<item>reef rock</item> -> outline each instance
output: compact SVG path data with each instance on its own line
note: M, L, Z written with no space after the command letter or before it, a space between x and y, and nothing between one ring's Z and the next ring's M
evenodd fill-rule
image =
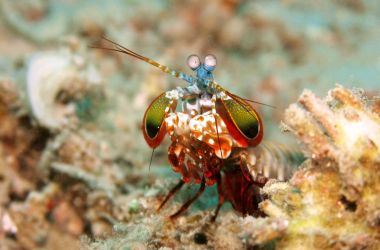
M380 221L380 160L380 117L375 104L362 93L356 90L349 90L339 85L330 91L325 99L321 100L308 90L304 91L296 104L292 104L285 112L285 126L295 134L302 143L309 158L293 176L289 184L268 183L263 189L270 198L260 204L261 209L272 218L281 219L288 225L284 236L276 242L276 249L380 249L379 235Z

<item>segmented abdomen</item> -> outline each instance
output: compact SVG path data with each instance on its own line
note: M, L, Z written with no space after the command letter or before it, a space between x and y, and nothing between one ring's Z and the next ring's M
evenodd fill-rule
M245 152L242 152L241 160L241 167L243 172L246 177L250 177L253 181L264 184L269 179L276 179L282 181L289 180L296 169L305 159L305 158L301 151L297 147L271 142L264 142L257 146L257 147L245 149Z
M270 179L275 179L283 181L290 179L293 173L297 168L305 159L300 150L295 147L285 145L276 143L265 142L253 148L247 148L232 152L231 158L226 161L226 165L223 169L223 192L227 200L229 200L235 209L243 214L260 215L261 213L258 207L263 198L260 193L259 189Z

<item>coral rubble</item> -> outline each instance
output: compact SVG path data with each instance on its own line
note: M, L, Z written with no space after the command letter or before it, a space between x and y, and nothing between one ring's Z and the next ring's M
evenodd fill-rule
M102 79L93 64L89 63L78 40L72 38L69 42L70 47L55 51L47 52L34 55L29 61L27 69L27 95L29 104L33 114L41 125L52 130L62 129L63 127L74 126L77 122L78 114L89 112L88 110L84 111L79 108L85 108L83 103L90 93L101 87ZM78 101L82 98L82 102Z
M380 225L379 220L380 202L380 177L378 173L380 169L380 117L378 112L374 110L373 103L362 93L339 86L329 91L327 98L322 100L318 98L310 91L304 91L297 104L293 104L286 110L284 122L306 147L306 152L310 159L303 164L302 168L294 174L288 185L268 184L264 189L270 198L259 205L271 218L280 219L288 223L286 234L275 244L280 249L376 249L380 248L379 233Z

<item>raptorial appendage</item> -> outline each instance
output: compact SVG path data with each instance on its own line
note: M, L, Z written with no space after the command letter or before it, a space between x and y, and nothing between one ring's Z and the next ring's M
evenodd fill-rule
M172 113L166 118L167 130L171 138L172 143L168 151L170 163L172 164L174 171L181 173L185 182L192 182L199 183L204 175L208 185L213 185L216 181L215 177L222 169L224 161L229 157L234 146L238 145L229 134L223 122L217 114L214 115L209 112L192 117L186 113L179 112ZM216 131L216 126L214 118L218 119L218 134Z

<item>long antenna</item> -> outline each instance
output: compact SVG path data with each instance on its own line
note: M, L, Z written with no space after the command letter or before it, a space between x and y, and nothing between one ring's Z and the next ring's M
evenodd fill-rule
M153 158L155 148L153 148L152 151L150 159L149 168L149 173L150 171L150 170Z
M276 109L276 106L274 106L267 104L255 101L249 99L241 98L242 99L248 102L249 102L262 105L265 106L275 109Z
M210 84L213 84L213 87L220 91L223 91L229 95L230 95L236 98L237 99L243 100L249 102L262 105L267 106L272 108L276 108L276 107L271 105L255 101L245 98L243 98L232 93L223 88L222 86L217 83L217 82L214 81Z
M115 48L102 47L96 46L90 46L90 48L100 49L119 52L126 54L133 57L146 62L160 69L160 70L173 76L182 79L186 79L186 74L173 70L168 67L157 62L149 58L139 54L115 42L103 36L102 37L102 38L112 44Z
M276 109L276 107L271 105L259 102L244 98L241 97L236 95L229 92L229 94L233 95L235 97L239 98L248 102L249 102L262 105L275 109Z

